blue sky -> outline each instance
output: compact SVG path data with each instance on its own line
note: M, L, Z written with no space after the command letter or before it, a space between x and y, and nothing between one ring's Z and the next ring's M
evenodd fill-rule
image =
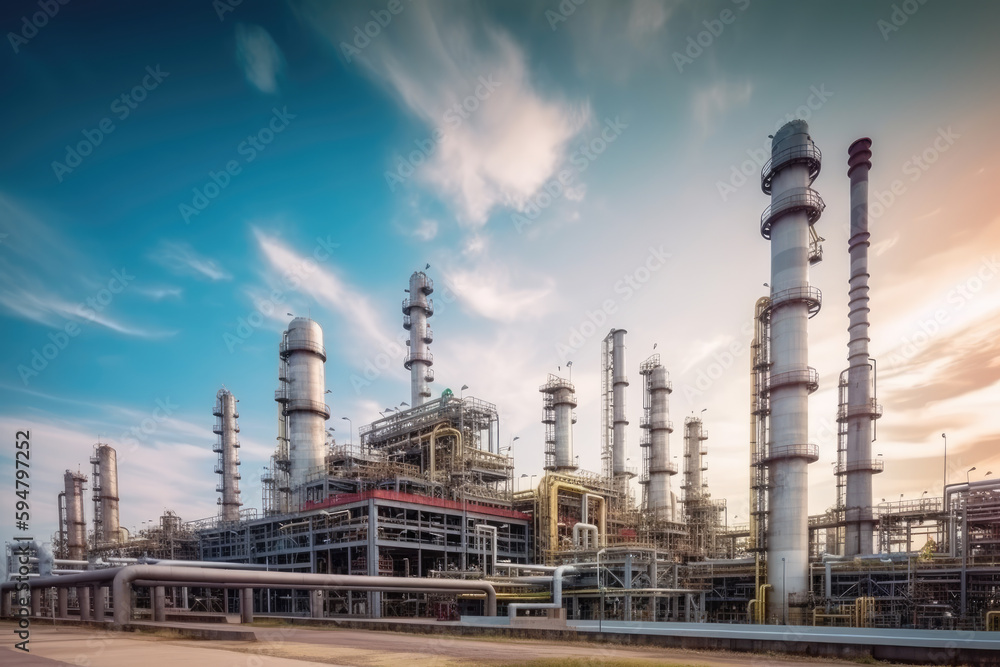
M0 155L0 422L5 433L32 430L33 529L43 538L52 533L62 471L86 464L97 437L118 446L123 525L133 528L171 508L190 520L216 513L211 404L223 383L240 399L244 503L260 507L259 473L276 438L276 348L289 314L310 315L325 328L331 425L342 443L386 407L409 400L398 306L411 271L425 267L436 282L435 388L471 386L467 393L498 404L504 439L515 437L516 474L541 472L540 383L570 359L581 403L575 439L583 468L599 469L599 347L611 326L629 330L631 457L639 462L640 363L656 348L673 377L673 420L707 407L709 483L716 497L729 497L731 521L747 503L748 320L769 273L767 243L759 236L759 158L779 123L806 118L826 161L815 186L828 204L817 230L826 238L825 259L811 274L826 296L822 313L810 322L811 359L823 386L811 401L811 427L823 456L813 467L812 512L833 503L835 378L846 365L848 196L845 149L858 136L873 137L872 341L885 413L875 447L888 461L875 486L878 497L941 491L941 431L949 432L950 482L1000 466L997 405L1000 218L995 201L998 87L995 3L587 1L568 14L570 3L244 2L235 7L201 0L158 6L66 4L47 17L35 2L7 2L2 11L3 151Z

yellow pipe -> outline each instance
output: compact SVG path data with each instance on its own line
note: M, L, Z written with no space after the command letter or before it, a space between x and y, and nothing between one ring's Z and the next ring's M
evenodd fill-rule
M582 494L590 494L600 503L599 518L599 546L606 546L606 499L602 496L596 494L590 489L574 484L561 481L550 475L546 475L546 482L548 486L549 500L549 547L550 551L558 550L558 490L570 491Z
M766 594L768 589L773 589L772 585L768 584L762 584L759 589L757 610L758 616L758 624L766 624L766 602L767 596Z

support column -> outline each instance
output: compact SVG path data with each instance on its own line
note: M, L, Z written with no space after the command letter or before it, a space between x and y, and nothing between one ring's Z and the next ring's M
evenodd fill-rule
M12 598L14 593L10 591L3 591L0 595L0 617L5 618L13 618L12 607Z
M31 588L31 610L32 616L37 618L41 616L41 607L42 597L44 594L44 589L38 588Z
M77 595L80 613L80 621L87 621L91 620L90 597L90 587L77 587Z
M318 589L310 591L310 610L312 618L323 618L323 591Z
M64 619L68 618L68 589L63 587L57 588L57 618Z
M379 576L379 550L377 542L379 523L377 509L374 499L368 499L368 518L367 567L369 576ZM368 592L369 618L381 618L381 592Z
M93 588L93 598L94 620L98 622L104 622L106 613L105 596L105 587L99 584L95 584Z
M254 618L253 601L253 588L245 588L240 590L240 605L241 623L246 624L253 623Z
M165 622L165 586L154 586L152 592L153 620L156 622Z

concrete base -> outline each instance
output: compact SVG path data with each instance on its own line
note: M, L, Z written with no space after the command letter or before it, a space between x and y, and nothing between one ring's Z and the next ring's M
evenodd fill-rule
M551 609L545 610L545 616L519 616L510 620L510 627L520 628L563 629L567 629L567 611L564 607L559 609Z

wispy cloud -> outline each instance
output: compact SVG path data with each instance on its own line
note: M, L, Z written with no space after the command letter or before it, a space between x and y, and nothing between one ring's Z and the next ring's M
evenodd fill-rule
M386 323L382 322L368 297L346 282L329 266L317 266L295 289L312 297L321 304L330 308L353 325L347 329L356 336L356 346L369 351L373 345L384 348L392 343L385 334L390 328ZM279 240L259 230L254 230L255 237L267 263L267 268L276 276L286 275L290 267L301 267L314 260L308 255L297 252Z
M696 91L692 99L692 113L701 130L702 134L706 136L711 133L711 128L716 125L716 120L734 108L745 105L751 98L753 91L753 87L750 81L739 83L718 82L710 86L702 88Z
M429 241L434 239L438 232L438 224L436 220L430 219L422 219L414 230L412 235L423 241Z
M179 275L191 275L213 281L228 280L233 277L214 260L201 255L194 251L189 244L162 241L155 251L149 257Z
M236 58L243 69L247 81L263 93L274 94L278 89L278 77L284 70L285 60L281 50L275 42L268 31L258 25L238 23L236 27Z
M542 95L532 80L525 54L508 34L484 21L473 21L467 6L412 4L395 19L391 34L373 42L356 58L374 80L398 98L403 106L426 124L429 135L441 134L427 162L417 170L417 178L453 206L461 223L474 228L485 224L492 210L500 205L521 208L555 172L565 159L567 143L591 118L587 102L572 103ZM303 1L303 15L335 45L341 42L342 22L324 14L324 2Z
M159 301L170 298L179 298L183 292L181 288L171 287L143 287L137 289L137 293L141 294L155 301Z
M538 279L534 282L541 286L531 287L518 287L513 285L513 280L509 269L500 264L481 262L473 269L454 269L446 273L447 282L453 289L464 306L483 317L493 320L507 322L537 317L545 313L548 298L555 290L550 280Z

